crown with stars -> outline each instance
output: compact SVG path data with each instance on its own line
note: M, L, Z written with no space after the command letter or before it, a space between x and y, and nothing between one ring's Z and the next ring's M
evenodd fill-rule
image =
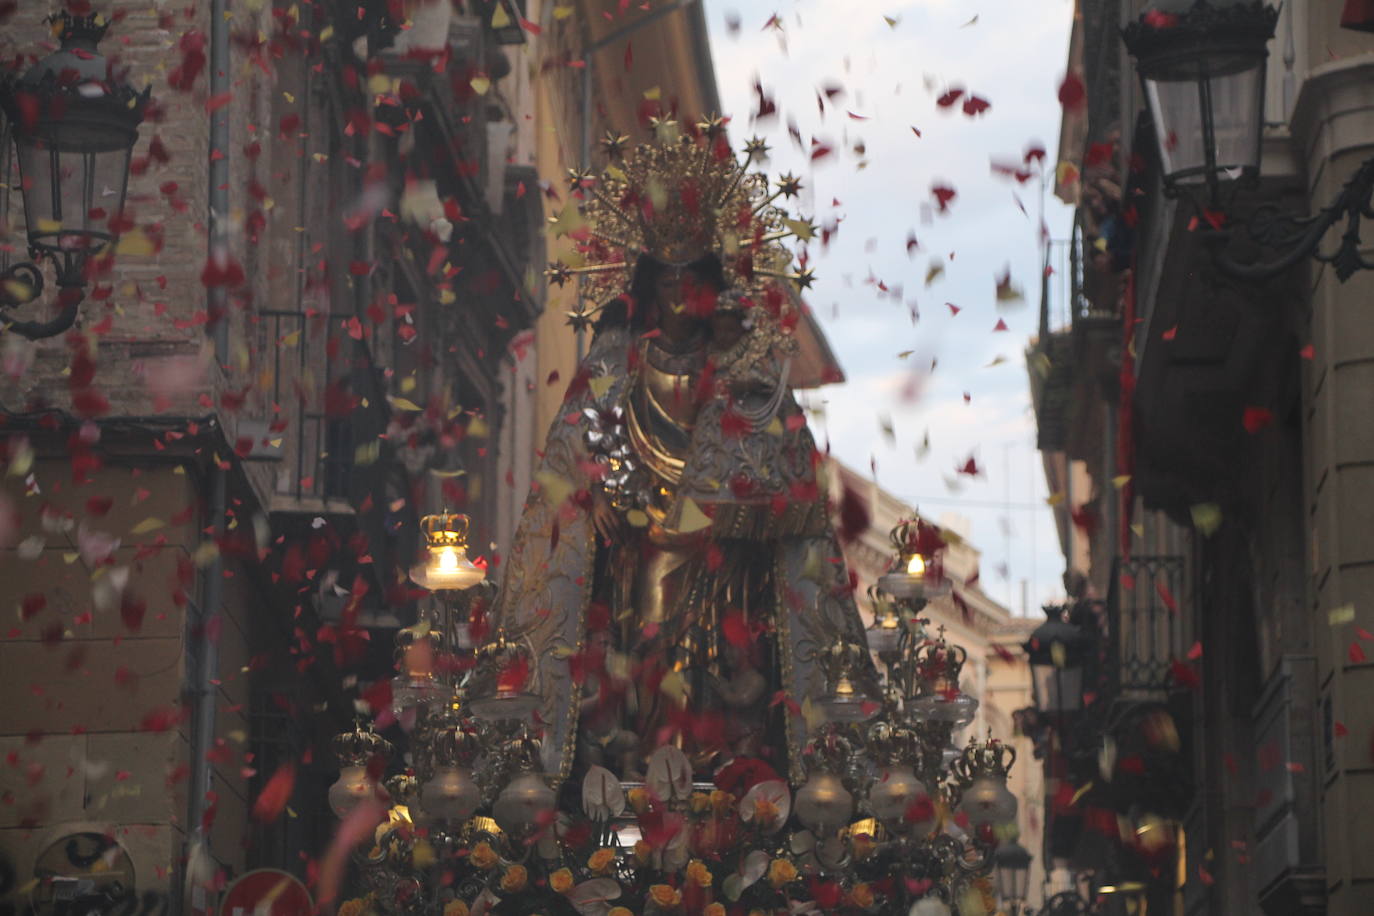
M758 138L746 142L741 160L725 138L725 120L714 116L685 129L672 119L652 119L653 141L632 147L629 137L609 131L600 144L608 163L600 174L572 169L568 175L573 209L554 219L556 235L566 235L574 241L573 255L550 263L545 275L559 287L575 277L584 283L582 300L588 304L569 316L574 325L585 325L602 304L628 287L637 259L645 254L667 265L685 266L710 253L718 256L731 289L756 296L787 280L804 290L814 282L811 268L792 269L793 254L782 242L790 237L808 242L817 230L810 221L793 219L775 202L797 197L802 181L789 173L773 181L749 167L767 154L767 146Z

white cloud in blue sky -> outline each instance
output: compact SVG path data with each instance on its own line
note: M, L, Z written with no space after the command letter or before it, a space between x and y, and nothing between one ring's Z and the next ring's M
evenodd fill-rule
M705 0L721 100L737 139L758 131L773 147L769 173L792 170L809 181L800 210L822 224L840 219L839 232L827 251L810 246L819 281L808 297L849 380L810 396L826 412L815 431L840 459L861 470L875 463L879 483L935 519L951 511L968 518L972 542L983 551L983 588L1019 612L1022 580L1029 582L1031 608L1062 593L1062 564L1038 456L1023 352L1037 326L1041 267L1037 245L1040 193L1035 179L1021 185L991 173L991 161L1019 160L1032 142L1048 149L1047 168L1052 169L1060 116L1056 92L1063 75L1073 6L1071 0L935 0L883 3L830 0ZM936 106L937 96L956 86L984 98L992 107L979 118ZM778 106L778 118L750 128L756 78ZM995 279L1007 269L1027 298L1019 307L997 307ZM814 164L789 138L788 119L793 120L808 151L813 137L837 150ZM1053 238L1067 234L1070 212L1048 195L1045 217ZM947 214L932 213L931 185L937 181L958 191ZM977 480L954 473L971 455L986 472ZM929 369L933 357L939 363L911 399L911 373ZM819 111L816 95L833 86L843 89ZM931 262L940 261L945 272L926 287ZM874 280L903 291L900 299L880 292ZM916 449L928 432L930 452L918 462ZM906 240L914 232L921 248L909 257ZM763 28L776 13L783 30ZM921 316L914 326L908 310L913 301ZM1009 330L992 331L1000 318Z

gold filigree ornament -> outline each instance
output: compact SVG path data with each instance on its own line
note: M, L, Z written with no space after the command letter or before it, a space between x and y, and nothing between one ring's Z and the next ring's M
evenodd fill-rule
M725 137L725 120L711 116L686 129L668 119L655 119L652 141L630 149L626 137L610 132L601 143L609 163L600 174L574 168L568 172L568 186L578 215L551 219L555 236L572 238L575 252L567 259L551 262L545 273L550 282L560 287L573 278L581 280L584 306L570 315L570 322L584 326L604 304L629 289L635 263L644 253L670 266L684 266L712 253L720 259L729 287L764 308L751 309L750 331L783 342L795 322L796 299L782 287L788 280L804 290L814 282L814 272L803 263L793 269L794 254L783 242L790 237L807 242L817 230L809 220L793 219L776 202L797 197L803 183L793 174L780 175L775 181L749 167L767 154L762 140L749 140L739 158Z

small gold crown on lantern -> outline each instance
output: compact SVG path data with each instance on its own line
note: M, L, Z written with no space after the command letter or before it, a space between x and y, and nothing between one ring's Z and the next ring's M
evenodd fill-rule
M960 757L954 760L950 768L958 782L963 785L970 784L979 777L1005 778L1014 764L1016 757L1016 749L991 737L983 743L971 738Z
M943 626L938 637L922 645L916 652L917 668L922 679L935 691L958 689L962 669L967 659L967 652L962 646L948 644L943 635Z
M466 548L471 518L461 513L451 513L446 510L436 515L426 515L419 524L429 547L447 547Z
M393 750L391 743L374 731L370 725L365 728L359 723L353 731L340 733L331 740L331 748L342 766L365 766L375 757L390 758Z

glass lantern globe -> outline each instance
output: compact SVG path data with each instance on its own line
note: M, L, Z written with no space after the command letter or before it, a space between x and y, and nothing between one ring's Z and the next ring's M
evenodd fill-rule
M473 563L467 556L467 537L470 525L469 516L446 512L436 515L425 516L420 523L426 540L426 546L419 559L410 569L410 578L420 586L431 591L459 591L473 587L485 579L485 571Z
M368 776L366 766L351 765L341 768L339 779L328 790L327 797L331 809L338 818L344 819L366 800L377 796L383 790Z
M924 813L919 801L924 797L930 799L927 787L916 775L910 766L899 764L884 769L869 789L868 796L869 805L875 817L888 829L899 833L909 831L918 836L928 834L935 824L936 814L933 803L929 805L928 811Z
M958 809L967 815L971 826L977 828L986 825L997 825L1010 823L1015 820L1018 809L1017 799L1007 788L1005 778L991 775L981 775L964 791Z
M523 837L541 825L544 819L552 813L555 803L555 794L542 777L527 769L515 776L502 790L493 806L492 813L499 827L513 836Z
M480 792L470 773L463 768L455 766L440 767L431 778L424 783L421 790L421 807L426 817L445 824L455 825L465 823L481 803Z
M1123 40L1134 58L1155 129L1166 186L1206 183L1214 188L1222 178L1257 174L1264 117L1264 89L1268 42L1274 35L1278 9L1249 0L1172 0L1154 5L1123 30Z
M853 796L844 786L840 778L833 773L819 770L812 772L807 781L798 792L794 801L794 810L803 825L820 835L833 834L849 823L854 809Z

